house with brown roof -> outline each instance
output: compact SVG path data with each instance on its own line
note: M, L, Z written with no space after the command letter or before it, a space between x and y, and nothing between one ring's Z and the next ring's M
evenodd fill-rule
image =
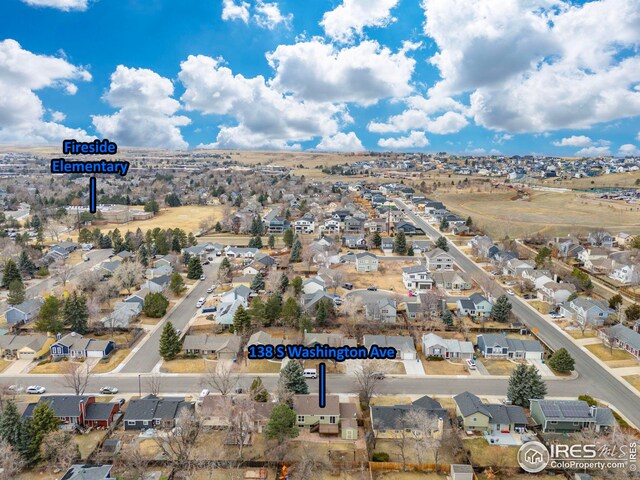
M348 402L340 403L338 395L327 395L325 407L320 408L318 395L295 395L293 399L293 409L296 413L297 424L299 428L307 428L312 432L317 432L322 435L336 435L340 434L342 430L341 438L356 440L358 435L357 422L357 410L356 405Z

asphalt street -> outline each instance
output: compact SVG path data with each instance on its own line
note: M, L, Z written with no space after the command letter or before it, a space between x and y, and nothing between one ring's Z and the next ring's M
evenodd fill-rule
M562 347L567 349L576 362L576 370L580 375L580 381L565 382L565 396L575 393L585 393L604 400L613 405L638 427L640 423L640 397L619 380L585 352L569 338L561 334L556 328L540 315L526 305L519 297L511 296L510 299L513 306L512 312L531 330L536 329L538 337L554 351ZM461 269L472 275L489 276L486 272L468 258L454 245L449 242L450 248L449 252ZM412 222L419 226L435 240L442 235L424 220L412 212L404 202L396 200L398 207L403 209ZM576 385L581 385L582 391L576 390Z
M218 268L221 262L221 258L217 257L208 265L203 266L203 270L207 280L197 282L194 286L172 312L159 322L158 326L148 338L142 340L143 343L139 346L137 351L121 369L120 373L140 373L151 372L156 364L160 361L159 348L160 339L163 327L166 322L170 321L176 329L184 330L186 326L195 313L197 300L201 297L207 297L206 290L215 283L217 283L217 278Z

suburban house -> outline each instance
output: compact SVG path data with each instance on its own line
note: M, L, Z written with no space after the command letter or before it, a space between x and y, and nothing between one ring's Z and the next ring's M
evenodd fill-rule
M295 233L300 234L310 234L314 232L315 228L315 220L312 214L305 214L304 216L297 220L293 222L293 228Z
M252 247L237 247L227 246L224 250L226 256L230 258L254 258L259 254L259 249Z
M168 266L174 268L177 262L176 256L172 255L163 255L165 256L160 256L156 258L153 262L154 268L159 268L164 266Z
M143 304L135 301L129 302L125 301L123 302L117 302L114 306L113 311L99 320L105 328L128 328L130 323L140 314L143 309Z
M397 336L375 335L364 335L363 340L365 347L369 349L374 345L385 348L392 347L396 349L396 359L407 360L414 360L417 358L417 354L413 340L411 336Z
M232 325L235 314L237 310L240 306L247 307L247 301L242 298L238 298L230 302L221 302L218 306L215 315L215 320L218 325Z
M629 234L625 232L620 232L616 235L615 240L617 245L621 247L623 247L629 245L633 240L634 236Z
M502 433L517 432L522 432L526 431L527 425L527 418L522 407L513 405L493 404L486 404L481 401L479 397L467 391L455 396L453 399L456 404L456 413L458 416L458 421L466 431L478 431L491 433L504 432Z
M327 395L325 407L320 409L317 395L294 395L293 400L293 409L296 413L296 420L299 428L307 428L312 432L317 432L322 435L336 435L340 434L341 438L347 440L357 440L358 436L357 415L357 408L354 403L340 402L338 395Z
M325 291L325 282L320 277L316 276L311 278L305 279L302 284L302 289L303 293L308 295L313 294L319 291Z
M145 430L151 428L162 428L169 429L175 427L175 421L183 411L193 412L193 404L185 401L183 398L161 398L153 395L149 395L141 399L132 400L128 403L128 407L124 417L124 430Z
M406 427L403 422L407 414L412 411L424 412L430 417L434 419L431 436L435 438L441 438L445 427L448 423L448 413L440 403L428 396L424 396L409 404L386 406L370 406L370 413L373 433L376 439L388 438L386 439L401 438Z
M364 231L364 226L365 220L361 218L352 217L344 220L344 225L343 229L346 234L353 234L360 233Z
M155 293L163 292L168 289L171 280L170 275L165 275L156 277L146 280L142 286L142 288L147 288L150 292Z
M121 262L120 260L113 260L109 261L105 261L101 263L97 266L97 269L100 274L105 277L110 277L119 266L120 266Z
M161 265L157 267L150 268L145 271L145 278L150 279L152 278L171 275L173 272L173 267L170 265Z
M536 291L542 288L542 286L549 282L553 282L553 275L547 270L539 270L531 269L529 270L524 270L521 275L523 279L528 280L532 282Z
M315 311L320 301L327 301L332 303L330 304L334 304L334 297L322 290L320 290L315 293L311 294L306 294L302 295L302 307L307 311Z
M544 433L549 432L570 433L579 432L586 428L591 428L597 431L614 427L616 422L611 410L603 407L591 406L586 402L581 400L564 400L530 399L530 413L532 418L541 428Z
M106 358L115 348L115 342L112 340L98 340L91 338L87 338L75 332L71 332L63 337L58 333L56 342L51 345L50 350L51 357L84 358Z
M492 238L488 236L475 236L468 242L468 246L480 257L487 258L489 257L489 249L494 246L494 242Z
M615 242L615 238L607 232L598 231L588 233L587 242L591 245L597 247L612 248Z
M384 254L387 255L393 253L394 243L394 242L393 238L385 237L384 236L381 240L381 245L380 247Z
M115 480L116 477L111 476L112 465L108 464L72 464L60 480Z
M213 356L218 360L235 360L241 348L241 338L236 335L221 335L199 334L185 335L182 345L182 351L189 355Z
M625 285L630 284L636 284L640 282L640 266L636 264L624 264L614 268L609 277Z
M44 346L51 340L45 335L14 335L6 334L0 336L0 357L14 357L17 359L27 359L34 360L48 353L49 349Z
M374 272L378 271L379 261L378 257L374 254L367 252L362 253L355 254L355 266L357 272Z
M280 215L280 209L274 208L268 213L263 217L263 221L267 234L280 234L287 230L291 228L290 222Z
M125 299L124 302L129 303L137 303L142 307L144 306L144 302L146 297L150 292L150 290L146 288L142 288Z
M492 309L492 304L482 295L478 293L474 293L467 299L460 299L456 302L458 311L460 315L467 315L473 318L480 317L488 318L490 316Z
M515 258L506 262L504 269L504 274L514 277L520 277L525 270L535 269L535 262L527 260L522 260Z
M356 249L366 249L367 245L366 238L362 235L344 235L342 238L342 244L344 247Z
M636 359L640 360L640 333L621 324L617 324L603 330L598 334L607 342L612 341L615 348L623 349L633 355Z
M414 235L418 233L423 233L422 229L417 228L415 225L406 221L399 221L395 226L395 231L397 232L402 231L407 235Z
M340 226L339 221L333 218L331 218L324 221L319 227L319 232L326 234L336 234L340 231Z
M39 314L44 299L40 298L26 300L26 301L20 304L12 306L5 311L5 319L9 325L13 325L26 324Z
M427 268L432 271L453 270L453 266L454 262L453 258L450 254L439 248L435 249L425 253L426 265Z
M378 321L390 323L395 323L397 314L397 305L395 300L387 298L381 298L380 300L369 302L364 304L365 310L365 315L368 320Z
M434 333L423 334L422 343L423 352L426 357L453 358L472 359L474 355L474 348L472 342L466 341L460 341L456 339L444 339Z
M594 261L608 258L610 252L607 248L590 247L585 249L578 254L578 260L582 262L585 267L590 270L590 266L592 266Z
M411 246L414 252L414 255L421 255L427 252L431 248L432 244L433 243L429 240L414 240L411 242Z
M559 305L567 301L572 294L576 292L576 286L570 283L560 283L553 281L551 281L544 284L537 292L537 297L543 301L555 305Z
M437 287L447 290L455 291L471 290L472 284L468 277L465 273L457 271L438 271L433 273L433 278Z
M355 338L347 337L339 333L313 333L305 332L303 342L305 346L309 347L315 345L328 345L331 347L336 347L349 346L353 347L357 346L357 341Z
M273 336L269 333L264 331L258 331L251 335L246 345L247 348L253 345L269 345L274 346L280 345L285 343L285 340L281 337L277 337Z
M402 277L405 288L406 288L417 293L423 293L433 288L433 284L434 282L430 272L424 265L416 265L402 268Z
M187 247L182 249L181 253L184 255L187 255L191 257L197 257L201 261L205 261L209 252L207 248L207 244L198 244L196 245Z
M477 336L477 344L480 352L486 359L496 358L533 359L543 359L544 349L540 342L536 340L524 340L512 338L499 334L481 334Z
M595 326L602 326L610 315L614 314L614 310L609 308L608 304L602 301L589 298L576 297L572 300L564 302L560 307L560 313L566 318L583 325L587 324Z
M108 428L113 422L115 414L120 410L120 404L117 402L96 402L95 396L91 395L57 395L53 396L42 396L37 403L32 403L28 404L21 418L32 418L34 409L38 404L47 403L54 413L60 422L60 429L73 430L77 428L98 427Z
M230 410L241 408L247 405L244 403L237 404L234 397L215 395L207 395L202 400L200 407L200 413L204 427L220 430L224 430L229 428ZM268 423L272 410L275 405L273 402L260 402L254 401L248 406L252 411L252 415L244 417L251 432L262 433ZM238 439L228 438L224 439L225 444L237 444ZM253 420L253 424L249 425L249 420Z

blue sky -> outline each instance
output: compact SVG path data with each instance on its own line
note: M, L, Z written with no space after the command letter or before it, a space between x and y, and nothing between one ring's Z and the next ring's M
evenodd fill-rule
M599 0L588 2L543 0L310 0L306 2L288 0L2 0L0 12L0 144L58 143L63 138L107 137L124 145L169 148L219 148L438 151L465 153L530 153L568 155L640 155L640 2L633 0Z

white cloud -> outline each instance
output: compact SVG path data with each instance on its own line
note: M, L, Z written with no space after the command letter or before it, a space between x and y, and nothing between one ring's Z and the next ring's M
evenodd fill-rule
M223 0L222 19L226 21L233 20L242 20L245 24L248 23L250 15L249 12L249 3L242 1L236 4L234 0Z
M346 42L353 40L354 36L362 35L364 27L383 27L396 20L391 16L391 10L397 5L399 0L343 0L342 3L333 10L329 11L324 14L320 24L324 29L327 36L335 41Z
M608 146L589 146L582 149L576 152L576 156L588 157L593 156L607 156L612 155Z
M181 70L178 76L186 90L181 98L187 110L195 110L205 114L229 115L235 119L237 125L221 125L216 142L210 145L219 148L257 148L280 149L295 147L299 148L298 142L307 141L319 136L328 137L336 134L344 120L346 109L343 105L300 100L291 95L284 95L261 77L247 78L242 75L233 73L231 69L221 65L221 60L201 55L196 56L190 55L187 60L181 63Z
M174 90L172 82L149 69L131 68L119 65L111 76L111 82L109 90L103 97L110 105L120 109L114 115L93 116L93 123L98 131L103 136L127 146L139 146L176 149L186 148L188 146L181 133L179 127L187 125L191 122L187 117L174 115L180 108L179 102L172 97Z
M65 11L83 11L87 10L88 6L88 0L21 0L26 4L31 6L40 7L48 7L57 9Z
M637 136L636 134L636 138L639 142L640 140L640 132L638 132Z
M289 27L293 18L293 14L282 15L279 8L278 3L265 3L259 0L258 0L255 9L257 13L254 16L257 24L262 27L271 30L275 29L278 25L283 24Z
M288 45L279 45L274 52L267 54L267 59L276 72L271 84L276 89L283 92L291 92L298 98L320 102L353 102L366 106L377 103L380 99L392 97L403 97L411 93L412 89L410 83L415 64L415 60L400 52L394 54L390 49L381 46L375 41L365 41L355 46L339 49L316 38L309 41Z
M554 146L563 147L584 147L592 145L593 142L591 138L587 136L578 136L574 135L574 136L562 138L560 141L554 141L553 144Z
M410 149L414 148L427 146L429 142L425 135L425 133L420 131L411 131L409 135L407 136L395 138L385 138L378 140L378 146L394 150Z
M636 145L630 144L625 144L619 147L618 154L620 156L640 156L640 150Z
M503 134L498 134L494 135L492 142L501 145L510 140L513 139L513 135L505 133Z
M50 122L43 121L46 110L35 91L48 87L63 88L69 82L78 80L89 81L92 77L84 68L76 66L61 58L35 54L22 48L15 40L8 39L0 42L0 141L7 143L54 143L66 138L90 139L85 130L69 128L54 121Z
M344 132L339 132L332 136L323 138L320 143L316 146L316 150L342 152L354 152L363 151L364 148L360 140L354 132L342 133Z
M66 119L66 115L62 112L58 111L51 111L50 114L52 120L57 123L64 121Z
M434 134L445 134L456 133L466 126L468 122L464 116L457 112L449 111L435 118L430 117L423 111L416 109L408 109L398 115L390 117L387 122L382 123L376 122L370 122L368 126L368 130L375 133L402 132L414 129L422 129Z
M439 50L429 61L440 70L441 80L429 90L429 97L470 95L470 111L477 124L490 129L513 132L539 132L569 128L587 128L597 123L640 115L640 91L636 90L640 60L637 53L640 42L640 3L635 0L597 0L578 5L566 0L479 0L472 2L464 0L422 0L426 18L425 33L434 39Z

